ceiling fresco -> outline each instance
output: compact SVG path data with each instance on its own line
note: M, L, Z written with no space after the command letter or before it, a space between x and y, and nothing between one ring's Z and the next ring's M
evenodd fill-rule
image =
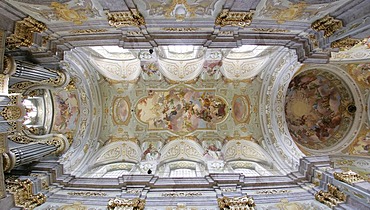
M59 132L64 134L68 132L73 133L73 134L77 131L73 128L75 128L78 121L80 117L79 114L79 101L77 93L75 90L70 92L65 90L61 90L57 91L54 91L53 96L54 94L54 102L52 102L56 105L54 109L54 116L53 129L55 132Z
M10 3L31 15L43 22L47 23L56 22L70 22L77 25L80 25L85 22L92 19L100 19L105 18L102 8L96 1L92 0L66 1L57 1L59 2L51 1L30 1L26 3L21 1L8 0L6 1Z
M157 1L152 1L136 0L135 3L139 5L140 11L144 17L161 18L174 18L178 21L183 21L184 19L205 18L214 18L220 11L222 5L224 4L225 0L218 0L214 1L206 0L181 0L173 1L169 0Z
M293 78L289 85L286 97L285 113L288 126L290 133L295 141L300 145L311 149L318 150L322 148L328 148L333 146L339 142L351 126L354 118L351 108L354 102L353 97L345 83L331 73L320 70L311 70L300 73Z
M258 97L261 81L257 78L232 81L222 76L220 68L222 63L218 60L214 61L203 61L202 73L194 80L185 81L169 79L163 75L156 63L144 61L142 63L142 70L138 79L133 81L117 81L105 78L100 79L100 89L103 99L103 109L106 115L103 120L101 138L109 142L124 138L138 139L143 142L154 134L162 141L174 136L195 136L200 139L205 135L221 140L227 138L242 137L257 140L262 137L258 122ZM80 52L85 55L86 51L82 50Z
M217 124L223 121L227 115L227 105L224 99L215 95L214 91L202 90L195 90L190 87L182 86L176 86L166 91L153 91L149 90L148 97L139 100L136 107L136 117L143 122L148 124L148 130L160 130L167 129L176 133L188 133L198 129L201 130L215 130Z
M328 12L328 10L332 11L339 7L348 1L344 0L338 1L318 1L314 2L310 1L300 1L278 0L264 0L259 3L258 8L256 15L261 18L267 18L271 19L276 20L277 23L282 24L287 21L302 21L307 22L311 21L316 16L322 16L323 14Z

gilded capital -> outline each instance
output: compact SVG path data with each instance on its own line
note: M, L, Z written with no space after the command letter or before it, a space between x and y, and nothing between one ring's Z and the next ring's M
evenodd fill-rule
M45 84L51 85L56 87L61 86L65 83L66 83L66 81L67 77L65 73L61 71L57 71L55 72L59 75L57 77L48 79L49 80L45 80L40 83Z
M33 41L33 37L35 32L40 33L44 32L47 28L45 24L29 16L29 17L22 19L24 20L16 21L15 26L14 33L9 36L6 41L6 46L10 48L17 48L22 46L29 47L34 44Z
M15 74L16 68L16 64L14 58L9 56L4 56L4 61L3 66L4 66L3 70L3 74L12 75L14 72Z
M108 20L109 25L117 28L121 27L134 26L139 27L145 25L145 21L142 15L135 9L131 9L130 11L122 12L107 12Z
M15 177L9 177L5 179L6 189L9 193L13 194L14 198L15 206L24 208L25 209L33 209L38 206L46 202L46 197L45 195L41 193L35 194L33 192L33 185L32 181L28 179L24 180L21 180Z
M234 12L227 10L229 9L223 9L216 19L215 24L216 25L220 25L221 27L226 26L228 25L233 26L243 27L248 26L251 24L254 11L242 12Z
M326 16L313 22L311 25L311 28L316 31L324 30L324 37L326 38L331 36L332 35L341 28L343 27L343 25L342 21L328 15L326 15Z

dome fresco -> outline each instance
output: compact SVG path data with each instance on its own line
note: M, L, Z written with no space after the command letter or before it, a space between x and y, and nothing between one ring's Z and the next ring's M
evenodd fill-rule
M346 109L353 104L353 98L349 90L341 79L335 75L327 71L315 69L300 73L294 77L290 83L286 94L285 111L287 126L292 137L296 143L306 148L316 150L327 149L339 143L351 126L354 116Z

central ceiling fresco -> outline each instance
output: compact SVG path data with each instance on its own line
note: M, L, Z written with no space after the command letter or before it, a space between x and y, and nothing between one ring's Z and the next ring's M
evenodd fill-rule
M196 72L199 67L201 73L195 73L195 78L188 76L194 73L189 71L182 76L177 73L173 74L159 65L157 61L150 62L141 60L140 76L131 81L118 81L103 77L100 82L100 89L103 99L105 116L103 123L101 137L105 141L114 141L125 137L139 139L143 141L151 139L152 134L164 140L176 136L195 136L200 139L205 135L220 140L237 136L256 140L262 137L261 130L258 125L258 97L261 81L253 75L247 78L242 72L247 72L248 68L239 67L240 80L231 80L222 75L222 60L206 60L202 58L203 62L191 69ZM180 58L181 53L177 53L177 61L187 65L195 60L200 60L197 54L191 60L185 57L190 55L186 53ZM98 67L96 59L92 64L96 66L99 71L110 71ZM252 69L257 73L263 69ZM204 52L200 52L201 56L205 58ZM167 53L167 57L175 55ZM187 60L181 60L184 56ZM183 81L183 77L189 80ZM116 61L107 60L111 63ZM122 80L129 77L122 77Z
M180 86L172 88L167 91L155 91L149 90L148 96L142 99L137 103L136 112L136 117L143 122L148 124L148 130L162 130L166 129L178 133L187 133L198 129L205 130L216 130L216 124L222 122L226 117L226 101L220 97L215 95L214 91L204 90L194 90L189 87L182 87Z
M130 139L137 142L158 141L163 142L178 137L191 137L199 140L208 139L222 141L226 139L243 138L256 141L262 138L261 128L259 126L258 107L259 93L262 81L257 75L263 70L269 57L279 52L279 48L260 46L246 45L242 47L228 50L206 50L205 48L189 46L169 46L159 47L153 50L127 50L116 47L96 47L82 48L77 50L90 64L94 68L101 74L99 85L103 103L103 115L100 140L103 144L126 139Z

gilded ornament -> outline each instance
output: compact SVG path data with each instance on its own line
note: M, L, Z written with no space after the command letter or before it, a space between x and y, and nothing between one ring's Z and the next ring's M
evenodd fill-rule
M315 199L320 202L326 205L331 208L333 208L339 204L340 203L346 202L346 195L342 192L335 186L330 184L328 184L328 192L325 192L321 190L315 194Z
M23 116L21 116L22 112L20 108L21 107L15 106L5 106L0 113L2 117L6 120L10 121L14 121L19 119Z
M226 197L219 198L217 199L218 203L218 205L220 208L221 209L236 209L251 210L255 210L255 206L256 206L253 198L249 197L246 195L241 197L236 197L232 198Z
M46 144L52 146L54 146L58 149L54 152L57 154L60 154L65 150L66 146L66 144L64 140L60 137L54 136L53 138L44 140L39 142L39 143Z
M107 12L108 20L109 25L117 28L121 27L134 26L139 27L145 25L145 21L142 15L135 9L131 9L130 11L124 12Z
M161 197L197 197L202 196L202 193L198 192L169 192L167 193L162 193Z
M11 130L10 128L9 131L14 131L18 130L18 126L19 128L18 123L17 121L11 121L7 123L11 126Z
M270 189L268 190L260 190L255 193L258 194L266 195L273 194L284 194L289 193L292 191L290 190L282 189L276 190L278 189Z
M113 198L108 201L107 209L110 210L121 209L129 207L132 207L129 209L139 210L143 210L145 206L146 201L143 199L136 198L132 199L117 198Z
M66 75L64 72L60 71L55 71L58 75L57 77L48 79L49 80L44 80L39 83L43 84L47 84L58 87L58 86L62 86L66 81L67 76ZM53 71L52 69L51 71Z
M8 134L6 133L0 133L0 154L5 152L6 148L6 143L8 136Z
M226 26L228 25L233 26L243 27L248 26L251 24L254 11L242 12L232 12L227 9L224 9L218 16L216 19L215 24L216 25L220 25L221 27Z
M99 197L106 196L107 194L103 192L92 192L86 191L88 192L80 191L78 192L68 192L67 194L72 196L76 196L91 197Z
M270 28L252 28L252 30L256 32L267 33L287 33L291 31L286 29Z
M311 25L311 28L316 31L324 30L324 37L326 38L331 36L332 35L341 28L343 27L343 25L342 21L328 15L326 15L326 16L313 22Z
M9 80L9 76L4 74L1 74L0 72L0 92L4 94L8 94L8 88Z
M26 94L25 95L29 97L33 97L42 96L44 94L44 90L42 89L36 89L32 90ZM32 111L27 109L26 109L27 112Z
M11 157L10 158L9 154L5 153L2 153L3 161L3 170L6 171L10 171L13 167L13 165Z
M161 29L167 32L194 32L201 29L198 28L188 27L166 27L168 28L163 28Z
M69 33L74 34L90 34L103 33L109 31L106 29L77 29L69 31Z
M310 41L310 42L312 45L314 49L319 48L319 43L314 34L310 34L308 37Z
M36 83L28 81L21 81L23 82L19 82L9 86L9 88L10 92L15 93L22 93L26 90L35 85L36 85Z
M13 74L16 70L16 64L14 58L9 56L4 56L3 69L3 74L7 74L9 75Z
M17 48L22 46L29 47L33 45L34 35L35 32L40 33L44 32L47 29L45 24L36 20L35 19L31 17L27 17L22 20L18 21L16 21L15 26L14 33L7 37L6 43L7 47L12 48Z
M346 172L334 172L334 178L338 180L346 183L351 184L359 182L361 182L365 181L360 175L350 170Z
M28 179L24 180L21 180L17 178L13 177L9 177L5 179L6 189L9 193L13 194L14 198L15 206L24 208L25 209L33 209L38 206L46 202L46 197L43 193L33 194L33 185L32 181Z
M34 140L36 139L33 139L24 135L12 135L8 137L10 138L9 139L14 142L21 144L28 144L36 141Z
M335 41L331 43L331 48L338 48L342 51L348 50L355 46L356 45L362 42L362 40L352 38L348 37L345 37L345 38L338 40Z

